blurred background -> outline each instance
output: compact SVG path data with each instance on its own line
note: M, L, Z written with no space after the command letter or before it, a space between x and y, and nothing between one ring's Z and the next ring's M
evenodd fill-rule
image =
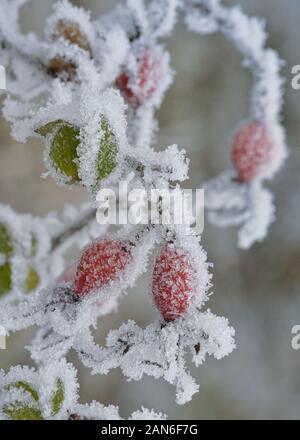
M300 63L299 41L300 37L299 19L300 13L300 0L241 0L240 4L248 14L265 17L270 36L268 44L279 52L286 63L284 70L286 78L284 121L287 130L290 156L286 165L270 185L276 197L277 219L265 241L246 252L237 249L237 239L235 230L220 230L206 223L203 239L210 260L214 265L214 293L208 305L216 315L225 315L236 329L237 349L229 357L219 361L209 358L199 370L191 366L192 373L200 385L200 392L185 406L176 406L173 386L146 376L141 382L126 382L118 369L107 376L90 376L89 370L83 368L74 354L68 357L79 369L81 402L87 402L95 399L104 404L118 404L123 418L142 405L167 413L170 419L300 419L300 352L291 348L291 328L300 323L300 169L300 91L294 91L291 86L291 67ZM175 143L185 147L191 160L189 188L198 187L202 181L215 176L230 164L228 139L235 125L247 115L249 90L251 85L250 75L240 67L240 57L233 47L219 35L203 37L188 33L180 22L172 39L168 44L172 57L172 65L177 73L173 87L169 90L158 116L161 128L157 141L159 148ZM79 204L86 196L80 189L72 191L58 187L51 178L40 179L44 169L42 143L38 140L19 145L11 139L8 125L1 117L0 128L0 200L18 211L42 215L51 210L61 210L65 202ZM143 327L157 317L147 294L148 279L145 275L122 301L119 312L105 318L97 334L97 341L103 341L108 330L115 328L130 317ZM24 346L29 342L32 330L15 334L8 339L8 349L0 352L0 367L7 369L12 365L32 363ZM44 20L51 10L52 0L32 0L24 9L22 27L42 34ZM78 0L73 3L92 10L94 17L112 8L117 1L107 0ZM225 1L230 6L237 1Z

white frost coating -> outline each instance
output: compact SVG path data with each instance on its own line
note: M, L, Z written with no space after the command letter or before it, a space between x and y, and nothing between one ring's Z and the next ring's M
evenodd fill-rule
M168 36L173 30L175 26L177 17L177 11L179 4L179 0L154 0L146 7L144 0L127 0L128 9L130 9L136 25L143 33L147 37L156 38Z
M142 407L141 410L135 411L129 418L129 420L165 420L167 419L166 415L165 415L161 413L157 413L153 410L150 410L146 408Z
M84 334L75 341L75 348L84 365L92 369L92 374L106 374L112 369L119 367L127 378L131 380L141 380L144 374L157 378L163 378L176 387L176 400L178 404L184 404L189 401L199 388L186 368L184 357L186 347L190 348L193 358L193 362L197 365L202 364L207 354L219 359L231 353L235 347L234 340L234 330L228 325L228 320L215 316L209 311L188 314L185 319L180 319L173 323L164 324L159 321L142 329L133 321L129 321L117 330L111 331L107 338L106 347L100 347L95 344L91 335Z
M47 19L44 41L39 41L33 34L22 35L19 24L20 8L27 0L2 0L0 6L0 62L7 67L7 94L3 109L4 116L11 124L12 134L20 143L37 134L36 129L50 122L60 119L78 128L80 134L77 149L80 184L89 190L92 200L79 207L67 206L60 217L54 212L42 218L16 214L8 207L0 205L0 219L13 239L12 251L0 253L0 265L11 264L11 289L1 296L0 321L7 331L13 332L35 325L38 329L28 349L39 370L16 367L6 375L0 370L0 418L8 418L7 404L12 409L16 401L22 402L44 418L114 420L122 419L116 406L105 407L98 402L82 405L78 403L76 374L74 368L64 360L70 350L74 349L84 364L95 374L107 374L112 368L120 368L126 378L139 381L144 374L163 379L175 386L177 403L183 404L189 401L199 388L186 366L185 353L189 351L196 366L201 365L209 354L219 360L235 349L234 332L227 320L202 309L208 299L211 286L210 266L200 241L187 226L150 226L143 230L133 226L123 226L115 235L96 223L94 204L96 191L101 184L97 181L97 163L102 137L101 119L105 118L117 140L118 150L116 167L101 185L115 187L120 179L127 179L129 189L162 189L175 188L181 192L179 184L187 179L189 162L184 151L173 145L159 152L154 151L155 135L158 129L155 113L173 79L169 54L160 38L171 35L179 13L183 14L189 30L202 34L221 32L244 55L242 64L252 72L254 80L251 96L249 120L264 124L273 145L271 159L250 183L243 183L237 179L237 171L230 170L205 184L206 194L205 201L210 221L222 227L237 226L239 246L246 249L265 238L269 225L275 219L273 197L263 186L281 167L287 155L284 130L281 124L282 91L281 62L276 52L265 47L267 37L263 20L247 17L239 7L227 8L218 0L129 0L108 14L93 21L89 13L66 0L55 2L52 15ZM101 317L116 310L119 298L147 268L149 255L157 244L158 252L165 247L180 249L179 254L187 258L197 283L188 297L188 306L181 316L167 323L162 318L143 329L131 320L109 333L104 348L95 344L90 331L99 324ZM66 264L66 253L74 244L82 250L94 240L107 239L126 241L130 248L131 259L116 278L97 288L91 287L86 296L74 295L76 263ZM45 136L45 163L48 171L58 184L70 183L51 163L50 154L53 133ZM79 28L82 47L68 40L68 31L59 36L54 34L59 22ZM23 293L28 267L33 267L42 281L31 295ZM165 415L144 408L131 414L130 419L164 419ZM51 401L59 377L63 385L63 398L55 415ZM174 294L180 279L171 282L165 272L163 280ZM6 388L12 381L27 382L37 391L38 396L24 385ZM53 60L58 60L57 72L53 66ZM154 302L152 290L149 300ZM33 233L35 245L32 253Z
M270 225L275 219L275 209L273 201L273 196L268 189L264 189L260 180L256 180L249 184L242 184L236 180L236 176L234 171L228 171L216 178L206 184L205 189L205 206L208 211L208 218L214 224L221 227L235 226L239 226L238 239L239 248L248 249L256 242L260 242L264 240L267 234Z
M250 190L250 194L251 200L248 220L244 223L240 230L238 235L239 245L242 249L249 249L255 241L261 242L265 239L270 224L275 221L275 210L273 202L273 196L268 189L263 189L259 183L253 183Z

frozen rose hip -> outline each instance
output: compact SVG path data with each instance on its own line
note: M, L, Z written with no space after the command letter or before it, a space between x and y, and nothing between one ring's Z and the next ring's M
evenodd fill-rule
M96 289L100 289L106 286L111 282L119 278L131 260L131 256L130 249L127 244L119 241L106 239L105 241L99 242L93 244L84 251L77 267L73 289L76 296L81 297L85 296Z
M248 182L260 175L261 168L265 165L272 159L272 154L273 144L266 127L263 124L253 121L243 126L234 136L232 148L232 162L238 174L239 179L244 182Z
M134 72L130 70L123 70L116 81L118 87L127 101L134 105L139 105L151 99L159 87L161 80L168 70L168 62L164 53L160 47L144 47L139 50L136 61L137 63L137 70Z
M191 298L195 294L197 286L196 275L196 270L194 262L190 255L184 249L179 248L172 244L166 244L160 251L156 259L153 272L152 289L154 300L156 306L166 321L172 321L180 317L184 316L189 306Z

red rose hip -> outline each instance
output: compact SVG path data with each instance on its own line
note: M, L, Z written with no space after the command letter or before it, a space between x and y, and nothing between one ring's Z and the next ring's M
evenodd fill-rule
M189 254L184 249L179 248L172 244L167 244L161 249L159 254L156 259L154 267L152 285L152 292L155 304L165 320L169 322L181 317L185 314L189 306L191 298L195 294L197 287L197 274L194 262Z
M122 272L124 271L131 260L131 255L130 250L125 243L113 240L106 239L101 242L94 243L84 251L78 264L73 287L74 294L78 297L83 297L95 290L105 287L111 282L119 278Z
M265 126L258 122L252 121L240 129L234 136L232 150L232 162L238 174L239 179L244 182L248 182L259 175L264 165L267 165L272 158L273 142Z
M121 72L116 81L117 86L120 90L127 101L134 105L139 105L151 99L158 88L161 80L168 70L168 62L165 54L160 47L142 47L139 51L136 59L137 67L137 71L135 72L129 70Z

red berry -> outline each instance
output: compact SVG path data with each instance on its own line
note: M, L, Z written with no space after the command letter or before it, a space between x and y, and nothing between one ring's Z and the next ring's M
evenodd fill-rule
M172 321L184 315L190 303L190 300L196 291L197 287L196 269L193 261L188 253L183 248L178 248L172 244L166 244L161 250L156 260L153 273L152 290L154 301L158 309L161 313L165 321Z
M87 249L83 253L77 268L73 289L76 296L81 297L85 296L94 290L102 288L106 286L112 281L117 280L130 261L131 259L131 255L130 250L126 244L121 242L107 239L103 241L94 243Z
M273 147L273 143L265 126L258 122L252 121L239 130L234 136L232 150L232 162L238 174L239 179L244 182L249 182L260 173L262 167L270 161Z
M164 53L158 48L154 48L147 47L142 49L139 54L137 60L137 72L134 73L130 72L122 72L115 82L128 102L134 105L138 105L145 102L151 98L157 89L161 78L164 74L164 70L166 70L166 65Z
M122 72L119 76L116 81L117 86L121 91L127 101L133 104L138 104L138 99L136 95L134 94L129 85L130 78L128 74L124 72Z

